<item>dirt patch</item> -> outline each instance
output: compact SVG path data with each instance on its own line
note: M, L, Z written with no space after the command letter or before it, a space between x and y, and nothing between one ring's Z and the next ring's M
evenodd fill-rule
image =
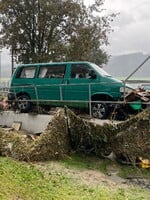
M45 176L54 175L60 174L69 178L73 179L78 182L82 184L83 184L96 187L99 186L103 185L111 187L128 187L128 186L125 179L119 177L118 174L119 170L117 166L115 166L114 165L113 170L116 170L116 175L113 174L110 170L107 175L103 173L98 170L88 169L79 169L66 167L60 164L60 163L56 161L52 161L50 162L40 163L36 163L36 165L34 165L45 173ZM109 173L111 172L111 174Z
M46 177L53 176L60 176L75 180L75 182L79 182L81 184L94 187L103 186L109 187L112 188L130 188L136 186L138 186L143 189L150 189L150 181L149 179L145 179L140 171L137 172L139 173L135 175L134 173L132 176L130 171L129 171L125 178L121 178L119 174L121 173L122 167L121 165L115 162L107 162L107 160L94 157L94 158L90 156L88 159L89 161L89 159L96 164L93 169L90 166L90 169L85 167L84 168L76 167L71 165L65 164L63 160L61 161L54 161L40 162L34 163L35 167L36 167L42 171ZM106 170L105 173L100 170L101 165L102 166L106 166ZM83 164L87 158L87 156L85 160L83 158ZM94 169L95 167L96 166L100 169ZM68 159L72 159L70 156Z

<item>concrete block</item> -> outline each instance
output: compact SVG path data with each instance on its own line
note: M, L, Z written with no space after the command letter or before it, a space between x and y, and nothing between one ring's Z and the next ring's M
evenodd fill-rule
M12 124L15 122L21 122L21 129L33 133L39 133L43 132L46 128L48 124L52 119L53 116L52 115L40 114L20 113L16 113L13 111L2 111L4 112L0 112L0 124L1 126L5 126L12 127Z

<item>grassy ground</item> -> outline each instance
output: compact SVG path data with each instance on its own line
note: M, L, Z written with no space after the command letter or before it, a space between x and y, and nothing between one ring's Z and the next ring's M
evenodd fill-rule
M53 161L42 163L28 163L18 162L11 159L7 158L0 157L0 199L3 200L45 200L89 200L93 199L98 200L140 200L149 200L149 190L143 189L136 187L113 183L111 180L107 180L106 175L108 166L113 164L109 161L103 162L98 159L94 158L84 157L75 155L60 161Z

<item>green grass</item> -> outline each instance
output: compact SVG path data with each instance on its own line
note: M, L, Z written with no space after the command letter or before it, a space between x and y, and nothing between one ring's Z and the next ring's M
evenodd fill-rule
M47 171L46 176L44 172L36 167L32 163L28 163L18 162L11 159L7 158L0 157L0 200L17 200L15 199L23 200L80 200L85 200L83 199L90 200L94 199L97 200L122 200L126 199L135 200L149 200L149 190L144 190L137 188L129 188L131 189L123 188L111 188L111 186L107 187L102 185L96 186L90 186L84 185L69 177L60 172L55 173L51 173L51 171ZM81 166L81 168L86 168L87 162L82 165L82 161L81 159L73 157L74 163L76 159L76 164L71 165L77 168ZM69 161L62 161L68 166L70 166ZM44 170L47 170L46 166Z
M98 170L104 173L105 175L107 172L107 166L110 165L111 165L111 161L107 159L106 158L105 163L102 159L98 159L98 158L91 155L92 156L87 156L84 154L72 154L71 157L67 157L67 158L62 160L61 163L67 168L74 168L82 170L87 169Z

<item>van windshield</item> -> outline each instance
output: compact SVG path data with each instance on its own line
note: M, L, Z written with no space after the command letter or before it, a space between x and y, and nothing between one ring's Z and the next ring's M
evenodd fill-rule
M100 74L103 76L111 77L111 75L109 74L104 70L100 67L93 63L91 64L94 69Z

